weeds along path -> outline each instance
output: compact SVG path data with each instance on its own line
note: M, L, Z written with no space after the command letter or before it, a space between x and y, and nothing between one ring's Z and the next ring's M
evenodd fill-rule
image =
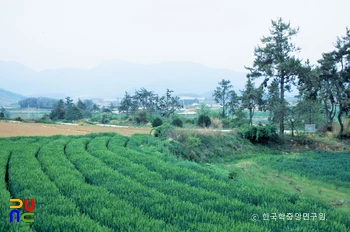
M60 189L61 193L77 205L82 213L87 215L91 218L110 228L114 231L139 231L143 229L147 231L154 229L155 231L168 230L177 231L170 225L166 225L164 222L150 218L144 215L139 209L132 206L127 202L120 199L103 188L86 183L86 179L67 158L67 154L64 153L65 150L70 150L71 144L77 141L81 144L88 143L91 138L84 138L80 139L71 139L66 147L67 140L58 140L49 144L42 149L38 157L47 175L56 185Z
M176 197L167 195L160 192L155 189L144 186L131 178L127 177L107 166L100 160L94 157L84 150L85 146L84 141L74 140L69 143L66 150L68 157L77 167L82 174L88 178L91 183L105 188L121 198L126 200L143 210L147 214L154 218L162 220L183 230L189 229L192 230L202 228L208 230L230 231L234 228L244 229L258 231L264 231L264 229L256 225L248 223L242 225L223 215L215 212L205 210L201 207L195 204L185 201L180 200Z
M14 146L9 164L9 183L10 191L13 195L12 198L18 198L23 200L25 198L35 198L35 223L27 224L22 223L17 225L28 225L35 230L42 230L47 231L60 229L61 231L71 227L74 230L85 230L94 229L97 231L107 231L102 229L98 224L85 216L81 215L75 205L68 199L62 196L58 188L49 179L42 170L38 161L35 157L43 143L39 144L33 143L32 142L24 143L24 140ZM15 225L18 223L13 223L11 224Z

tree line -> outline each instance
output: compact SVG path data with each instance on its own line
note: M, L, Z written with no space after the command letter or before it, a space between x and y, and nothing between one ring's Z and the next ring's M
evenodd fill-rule
M118 108L119 112L123 112L128 116L134 114L139 110L141 110L152 115L159 115L167 118L174 114L176 110L180 109L184 106L180 102L180 98L177 96L173 96L173 91L168 89L166 91L165 95L160 96L152 91L148 91L145 87L135 91L134 95L130 95L127 91L124 96Z
M70 97L66 97L65 102L61 99L57 102L55 106L52 110L49 116L50 119L55 120L78 120L84 118L90 118L91 116L91 112L100 110L100 108L90 100L86 100L82 101L79 99L75 105Z
M252 125L252 120L255 109L266 110L270 111L269 121L279 125L280 134L284 133L286 123L290 124L293 130L295 120L299 119L312 124L323 113L325 120L325 126L327 130L332 130L332 123L336 116L340 126L340 136L344 136L344 117L348 115L350 107L350 31L347 27L345 35L337 38L333 51L322 54L322 58L315 65L311 65L308 59L305 63L295 55L301 50L292 42L292 38L298 33L299 28L294 28L280 18L276 21L272 20L272 26L270 29L270 35L264 36L261 40L261 45L254 48L254 61L252 67L245 67L248 70L246 86L239 98L233 90L229 80L222 80L213 95L215 101L222 106L222 116L227 118L227 110L233 114L235 108L249 110L249 124ZM292 91L293 85L298 91L298 100L296 106L291 106L286 99L285 93ZM254 80L262 78L262 85L255 87Z
M21 108L25 108L27 107L45 109L50 109L54 108L57 103L58 100L56 99L48 98L44 97L40 97L36 98L32 97L30 98L28 98L21 100L18 102Z

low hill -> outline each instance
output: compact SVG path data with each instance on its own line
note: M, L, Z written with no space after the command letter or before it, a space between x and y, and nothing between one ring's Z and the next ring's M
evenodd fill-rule
M4 107L18 104L19 101L24 99L25 97L19 94L14 93L0 88L0 106L2 106Z

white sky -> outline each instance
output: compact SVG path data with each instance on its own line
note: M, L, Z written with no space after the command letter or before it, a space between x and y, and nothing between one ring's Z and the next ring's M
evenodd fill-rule
M244 0L240 1L228 0L98 0L91 1L86 0L0 0L0 61L14 61L22 63L35 70L72 67L81 68L91 68L106 60L115 59L143 63L151 63L165 61L192 61L212 67L227 68L237 71L244 71L244 66L251 66L254 58L253 51L263 35L268 35L272 19L279 17L291 22L291 26L300 27L300 31L295 41L302 50L299 56L304 59L309 58L313 64L321 57L321 53L332 50L336 37L344 35L346 26L350 26L350 0L296 0L292 1L278 0Z

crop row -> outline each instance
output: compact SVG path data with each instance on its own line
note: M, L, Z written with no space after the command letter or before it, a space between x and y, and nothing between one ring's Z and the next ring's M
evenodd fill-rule
M114 137L112 137L108 143L108 148L113 152L128 159L137 164L143 165L149 169L162 175L165 180L173 180L191 185L191 186L205 189L209 191L213 190L231 199L238 199L245 203L260 206L267 212L270 212L275 209L279 212L287 212L294 213L315 211L313 212L327 212L329 220L331 220L335 227L348 226L349 218L333 210L319 202L311 200L304 200L300 199L294 195L284 193L270 190L266 188L257 188L237 182L232 182L214 179L208 175L194 171L190 169L179 167L176 162L168 162L157 158L163 154L155 150L151 152L123 152L123 149L118 142L120 139L118 134ZM294 227L300 225L300 222L294 221L287 226L289 226L294 223ZM318 223L320 228L327 225L324 223ZM130 142L129 140L127 148Z
M10 225L29 226L35 230L47 231L54 230L60 230L62 231L68 228L72 231L103 231L100 226L89 218L83 215L81 215L75 205L68 199L62 196L59 190L47 177L42 170L40 165L35 156L38 154L41 144L32 143L23 141L18 142L11 152L11 157L9 163L9 187L10 191L13 195L12 198L17 198L22 199L27 198L29 199L34 198L35 202L34 215L34 223L29 224L23 223L13 223Z
M109 137L98 137L91 141L88 146L88 151L94 156L102 161L108 166L126 176L128 176L139 183L148 187L153 188L167 195L175 196L184 201L188 201L199 205L207 210L212 210L225 215L235 220L243 221L247 221L247 217L255 213L263 213L261 207L250 206L239 201L237 199L225 197L217 193L213 190L210 191L190 186L186 184L178 182L174 180L165 180L162 175L156 172L148 170L145 166L139 165L132 162L128 159L118 154L123 153L127 156L131 153L137 153L137 152L121 147L117 154L112 152L108 151L104 145L109 139Z
M167 143L149 136L135 135L129 138L120 135L104 134L94 134L85 136L74 137L26 138L0 139L0 173L3 177L0 181L0 202L4 207L0 207L0 231L115 231L177 231L181 230L194 231L348 231L350 226L349 217L327 207L316 201L300 199L294 195L270 190L266 188L257 188L243 182L229 180L226 174L217 170L179 159L171 155ZM35 223L8 223L9 198L35 198ZM263 221L251 222L251 215L264 213L301 213L305 212L326 213L327 221Z
M49 177L57 186L64 195L80 207L81 212L89 216L103 225L107 226L115 231L140 231L141 229L144 231L150 231L175 230L171 225L167 225L162 221L153 219L145 215L138 209L132 206L127 202L120 199L115 195L103 188L86 183L85 178L65 156L65 140L57 140L43 147L40 152L38 158L42 164L46 173ZM86 137L81 140L72 140L80 143L82 140L86 141ZM70 145L68 145L66 150L71 150ZM93 168L89 171L94 172Z
M20 228L18 224L12 224L12 226L9 222L9 200L11 197L11 195L7 188L8 188L7 182L8 180L8 161L11 155L11 150L9 146L3 141L1 141L0 144L1 149L0 152L0 176L1 174L0 184L0 231L19 230ZM31 231L30 227L26 224L25 227L21 227L23 231Z
M263 230L254 224L246 223L242 225L222 214L216 212L204 210L203 208L190 202L181 200L177 197L162 193L153 188L145 186L130 178L123 175L117 171L108 167L99 159L92 156L87 152L82 152L85 146L82 142L76 140L69 143L66 150L68 157L86 177L92 184L98 185L103 187L134 204L152 217L161 219L184 230L195 228L201 224L206 223L217 230L225 231L229 231L233 228L248 230L262 231Z

